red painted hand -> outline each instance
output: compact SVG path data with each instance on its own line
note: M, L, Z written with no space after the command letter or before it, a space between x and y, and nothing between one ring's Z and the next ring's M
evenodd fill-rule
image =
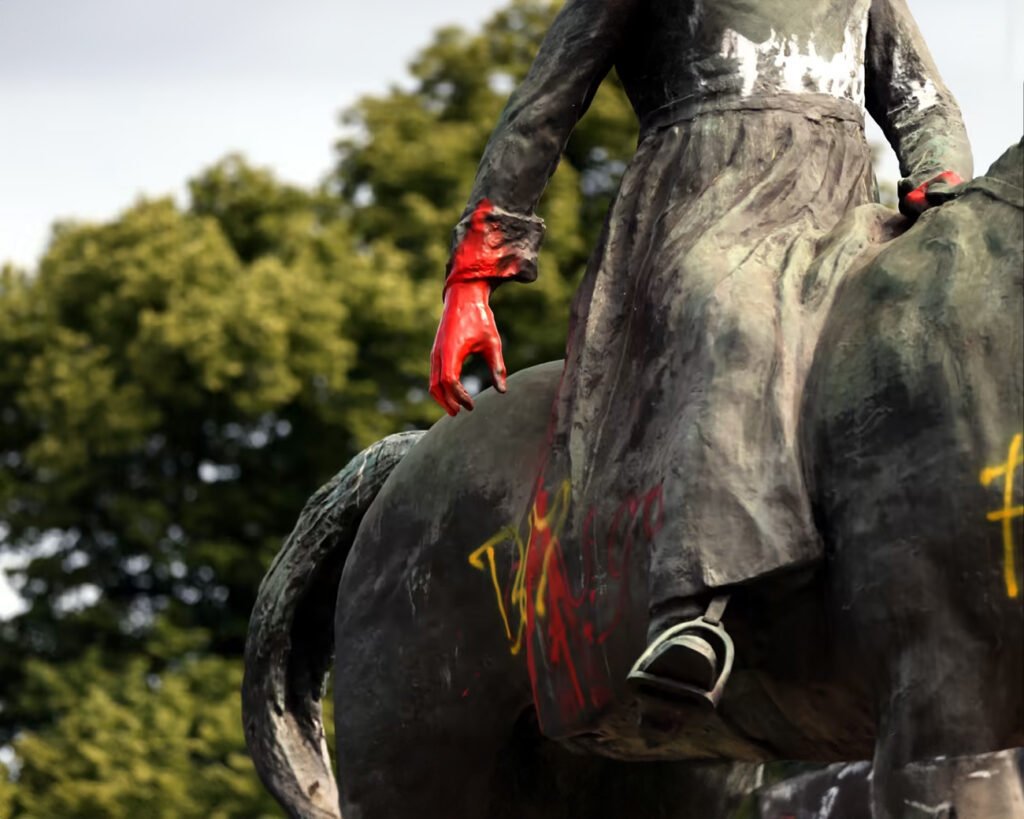
M964 181L959 175L952 171L945 171L920 185L905 196L900 203L900 210L904 215L915 218L929 208L935 206L937 202L928 200L928 191L930 186L937 183L946 183L952 186L960 184Z
M450 283L445 292L444 309L432 349L430 393L451 417L457 414L461 406L473 410L473 400L459 381L464 361L472 352L482 354L492 372L495 388L500 392L505 392L506 384L500 337L488 302L491 286L485 279Z

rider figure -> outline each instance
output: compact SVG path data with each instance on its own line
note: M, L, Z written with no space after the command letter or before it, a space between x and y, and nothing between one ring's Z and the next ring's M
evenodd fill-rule
M877 212L871 157L863 132L864 109L881 125L901 164L900 208L913 217L929 206L928 187L971 177L971 155L959 109L936 70L904 0L568 0L551 27L527 76L512 96L485 150L464 217L456 228L444 293L444 309L432 355L431 392L450 415L474 404L458 380L464 359L471 353L484 354L499 392L506 388L500 341L487 298L498 283L533 280L544 224L533 211L572 131L607 72L615 66L640 122L640 140L573 304L564 375L557 395L550 449L540 484L570 481L574 510L659 484L663 492L666 522L649 544L650 645L632 668L631 679L671 693L702 692L715 702L724 682L722 644L698 625L710 599L716 622L731 587L783 569L814 563L822 555L799 459L798 415L804 379L836 287L857 260L858 241Z

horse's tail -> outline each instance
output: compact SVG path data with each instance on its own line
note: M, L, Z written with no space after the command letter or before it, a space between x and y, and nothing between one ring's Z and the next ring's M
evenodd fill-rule
M309 499L296 525L262 581L249 623L242 690L243 724L247 745L261 781L291 816L306 819L339 819L338 795L322 724L321 700L334 651L334 615L337 591L343 567L364 515L392 470L422 435L422 431L394 434L366 449Z

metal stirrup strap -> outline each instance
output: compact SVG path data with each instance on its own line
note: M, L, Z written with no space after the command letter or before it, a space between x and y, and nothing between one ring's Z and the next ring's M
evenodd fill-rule
M702 619L707 623L714 625L719 625L724 614L730 598L730 594L725 594L714 597L709 604L707 609Z

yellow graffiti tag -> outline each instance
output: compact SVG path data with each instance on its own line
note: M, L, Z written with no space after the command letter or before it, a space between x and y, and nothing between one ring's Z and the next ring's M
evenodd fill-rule
M528 530L524 539L514 527L506 526L470 554L468 560L471 566L489 574L498 609L510 646L511 654L516 655L520 652L527 623L527 609L531 602L527 585L527 566L531 548L542 548L541 570L533 602L537 616L543 619L546 615L545 592L552 558L568 513L570 485L566 479L556 491L547 514L542 514L537 502L532 506L528 519ZM513 546L516 569L511 586L507 608L498 569L496 554L501 546L507 542Z
M525 620L521 615L514 639L508 611L505 605L503 592L498 575L495 553L498 546L509 540L514 544L518 557L518 566L510 600L511 606L517 606L517 590L524 585L522 581L525 571L525 549L517 531L509 527L505 527L469 555L469 563L480 571L489 571L500 615L511 646L511 654L517 654L521 648L522 634L525 627Z
M546 593L552 558L555 556L558 543L568 513L570 486L569 480L564 480L560 486L552 501L550 510L546 516L540 516L536 503L531 511L531 536L527 544L536 543L544 548L542 568L537 587L535 606L537 616L543 619L546 615Z
M1014 478L1016 469L1024 464L1024 453L1022 449L1024 434L1017 434L1011 442L1006 461L1001 464L983 469L980 475L981 484L986 487L999 478L1003 478L1003 506L987 514L987 520L1002 523L1004 554L1004 575L1008 596L1015 599L1020 593L1016 578L1015 555L1015 546L1013 536L1013 520L1024 515L1024 505L1013 505Z

